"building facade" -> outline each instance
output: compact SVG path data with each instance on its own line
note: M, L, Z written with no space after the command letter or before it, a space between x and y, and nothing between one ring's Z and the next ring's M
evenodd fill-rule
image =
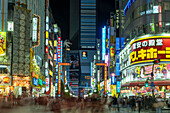
M122 78L122 87L128 87L128 90L122 90L122 92L132 94L140 93L147 94L151 94L156 96L160 94L164 98L166 94L165 90L169 91L169 87L170 83L169 78L170 73L169 72L169 62L168 51L167 53L169 47L168 43L170 39L169 30L169 16L170 11L169 6L170 2L162 0L163 1L155 0L121 0L119 5L121 10L123 10L123 19L124 17L123 29L120 30L121 37L124 37L126 40L126 46L119 55L120 61L120 67ZM149 80L149 87L145 86L145 82ZM160 62L156 64L153 62L156 60L160 60ZM154 91L150 91L154 89Z

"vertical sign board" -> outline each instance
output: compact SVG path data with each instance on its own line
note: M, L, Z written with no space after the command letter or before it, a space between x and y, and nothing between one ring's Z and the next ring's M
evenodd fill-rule
M46 78L46 92L49 91L49 78Z
M61 62L61 37L58 37L58 62Z
M111 85L115 85L115 74L113 72L111 75Z
M63 48L63 41L61 39L61 55L60 56L61 62L62 64L62 60ZM61 67L61 74L62 72L62 65ZM62 78L62 73L61 75L61 80Z
M61 37L58 37L58 44L57 49L58 53L57 56L58 54L57 62L58 64L61 63ZM58 76L60 76L62 74L59 75L59 73L62 73L60 72L61 71L61 67L60 66L60 70L59 72L58 70ZM57 77L60 78L58 80L62 78ZM58 67L58 69L59 69L59 68Z
M8 31L14 31L14 23L15 22L11 21L6 22L8 23Z
M93 81L93 62L91 62L91 88L93 84L92 85Z
M120 64L118 63L116 63L116 75L120 76Z
M102 60L106 59L105 58L106 50L106 27L105 25L103 29L102 27Z
M104 79L105 83L104 81L105 85L104 84L105 89L104 87L105 94L107 94L107 67L106 63L104 67L105 69L105 75Z
M37 17L34 17L33 20L33 29L32 38L32 42L37 42L37 31L38 21Z
M120 86L120 81L117 81L117 93L120 93L121 85Z
M6 53L6 32L0 32L0 56L4 56Z
M50 90L49 88L51 84L50 83L49 73L48 68L48 47L49 33L49 18L50 17L46 16L46 33L45 38L46 42L45 45L45 54L46 52L45 57L46 57L45 60L45 69L46 83L46 93L49 94Z
M59 62L59 73L58 71L59 75L58 78L59 76L58 83L58 94L60 97L61 91L61 64Z

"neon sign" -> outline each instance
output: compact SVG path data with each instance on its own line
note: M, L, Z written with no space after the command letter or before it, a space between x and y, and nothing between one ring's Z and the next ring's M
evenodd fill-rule
M106 59L105 58L106 50L106 27L105 25L103 29L102 27L102 60Z
M58 62L61 62L61 37L58 37Z
M125 16L126 13L130 7L132 3L136 1L136 0L131 1L133 0L129 0L126 5L124 9L124 14L123 12L124 16Z

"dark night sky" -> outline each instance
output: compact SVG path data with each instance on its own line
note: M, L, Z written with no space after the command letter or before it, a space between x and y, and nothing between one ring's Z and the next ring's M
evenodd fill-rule
M68 39L69 37L69 0L50 0L50 4L52 11L55 21L55 23L57 23L61 29L62 35L62 39ZM101 34L101 28L106 24L107 18L108 20L110 16L110 12L113 11L114 11L114 5L115 7L114 2L116 0L96 0L97 2L97 23L98 21L97 28L97 33L99 33L98 38Z

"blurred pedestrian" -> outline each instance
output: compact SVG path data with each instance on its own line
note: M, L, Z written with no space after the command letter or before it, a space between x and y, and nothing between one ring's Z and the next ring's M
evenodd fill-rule
M120 110L120 95L118 95L117 102L117 107L119 113Z
M136 106L136 102L135 97L132 97L131 101L131 105L132 109L131 107L132 111L135 111Z
M112 97L110 96L108 100L108 107L109 111L111 111L112 101Z
M116 113L117 104L118 104L116 96L114 95L112 99L112 103L113 109Z
M130 104L130 98L127 97L127 111L129 112L131 107Z
M137 99L138 108L138 112L140 113L141 109L141 104L142 98L139 96Z
M84 99L82 97L81 102L81 110L85 109L84 108Z

